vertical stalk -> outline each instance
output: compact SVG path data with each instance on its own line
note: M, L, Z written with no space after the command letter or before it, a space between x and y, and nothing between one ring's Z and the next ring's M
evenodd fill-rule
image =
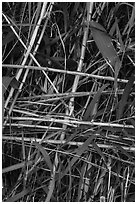
M89 27L89 23L91 19L91 16L93 8L93 2L88 2L86 3L87 15L87 25L84 29L84 33L83 40L82 44L81 55L77 71L81 72L80 71L82 70L83 62L85 55L86 45L88 37ZM69 105L69 115L73 115L72 114L74 110L74 98L73 96L70 100ZM79 79L80 78L77 74L76 76L73 84L72 91L72 92L76 92L76 90L78 85Z

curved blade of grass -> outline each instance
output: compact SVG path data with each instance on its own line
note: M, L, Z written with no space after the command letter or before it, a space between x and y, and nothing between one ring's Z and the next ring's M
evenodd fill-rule
M90 25L93 29L94 27L95 29L106 33L106 31L104 27L95 21L90 21Z
M135 8L133 5L133 8L131 16L127 24L126 25L124 30L122 34L125 35L127 32L129 34L131 30L134 25L135 21Z
M8 34L6 35L3 34L2 45L3 46L9 43L15 39L16 39L16 37L13 32L12 33L10 29L8 29Z
M119 151L123 153L125 155L132 161L133 161L133 157L132 156L131 157L129 153L118 144L115 144L115 145Z
M106 59L113 68L115 68L115 76L117 77L121 65L120 60L114 47L112 43L112 39L107 33L105 29L98 23L94 21L91 21L90 24L92 31L93 38L104 59Z
M73 140L73 138L77 135L77 131L75 129L72 135L71 135L67 138L65 143L61 145L64 146L69 143L69 142Z
M79 183L78 187L78 191L77 202L80 202L81 197L82 199L82 194L84 186L83 182L84 184L84 178L83 180L86 166L86 163L84 163L81 168L80 175Z
M52 172L50 181L48 189L49 191L48 190L47 196L45 202L49 202L52 196L54 190L55 184L55 178L56 168L58 165L58 155L56 151L53 167L53 171Z
M131 118L129 118L130 123L135 127L135 119Z
M15 202L22 198L24 196L28 194L29 192L30 194L30 189L26 189L21 192L17 194L6 200L6 202Z
M121 51L124 51L125 46L124 46L121 33L120 32L119 26L116 18L116 31L118 36L118 40L120 44L120 47Z
M23 162L16 164L10 166L2 169L2 173L6 173L12 171L22 168L26 165L30 165L29 166L33 164L33 162L31 161L26 162L28 163L24 162Z
M85 134L86 136L89 135L89 138L85 141L83 145L82 145L74 151L76 154L77 155L73 157L69 164L66 168L61 177L61 178L65 175L66 175L70 168L71 167L72 168L75 163L84 152L84 151L88 149L88 147L92 140L96 138L98 136L92 135L90 134L92 133L89 133Z
M67 3L63 2L61 2L60 1L59 6L61 9L62 11L63 9L64 21L64 28L65 34L67 32L68 24L69 20L68 22L69 18L69 16L67 7Z
M43 146L36 142L32 143L35 145L42 154L50 170L52 171L53 167L52 163L49 156L47 152L43 147L41 147Z
M107 168L107 166L106 159L103 153L98 145L93 141L92 140L92 144L99 155L100 155L104 162Z
M135 78L134 76L131 76L128 82L129 83L127 83L125 88L121 99L118 106L117 113L117 119L120 119L122 117L125 105L126 105L128 98L129 95L134 82Z
M109 35L112 36L113 36L113 35L116 30L116 28L117 20L115 18L115 21L111 27L110 32L109 30Z
M90 121L92 119L92 115L94 108L95 105L99 99L99 96L100 98L102 91L110 84L106 84L102 86L94 97L93 100L92 100L87 108L87 109L83 117L83 120L88 121Z
M116 57L117 59L117 54L115 49L112 43L112 39L107 33L105 29L98 23L97 22L91 21L90 23L92 31L92 34L94 39L97 46L104 58L108 60L111 65L114 66L114 61Z
M54 190L55 182L55 177L53 176L52 180L51 180L49 185L49 189L45 202L49 202L51 198L52 194Z
M3 78L2 76L2 93L4 94L11 82L13 78L13 77L4 76Z

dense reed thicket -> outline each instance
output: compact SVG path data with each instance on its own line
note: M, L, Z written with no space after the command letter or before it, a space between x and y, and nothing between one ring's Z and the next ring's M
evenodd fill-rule
M61 3L13 2L2 2L2 9L2 86L3 135L2 139L3 167L3 202L105 202L117 202L134 201L135 197L135 135L134 131L135 125L135 63L135 3L121 2L65 2Z

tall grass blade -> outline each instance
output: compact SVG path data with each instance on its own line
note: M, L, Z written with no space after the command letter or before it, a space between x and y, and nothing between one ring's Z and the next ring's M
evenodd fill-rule
M91 21L90 24L92 32L93 38L94 39L97 46L102 55L103 55L104 59L106 59L111 65L113 68L115 65L116 61L120 61L116 51L112 43L112 39L107 33L105 29L98 23L94 21Z
M93 145L95 149L101 157L105 163L105 165L107 165L105 156L104 155L99 146L93 141L92 140L92 145Z
M63 174L62 173L62 177L67 174L67 171L68 173L70 166L72 168L75 163L79 158L85 151L86 150L88 150L88 147L93 139L97 138L96 137L95 135L91 135L91 132L89 135L89 138L85 141L83 145L76 149L74 152L76 155L77 156L74 156L70 162L70 163L66 168Z
M45 202L49 202L53 193L55 185L55 180L54 175L51 180L49 185L49 189Z
M7 199L6 202L15 202L22 198L23 196L27 195L30 191L30 189L26 189L21 192L15 195L10 198Z
M133 161L133 159L127 151L122 148L119 144L115 144L115 145L119 151L120 151L125 155L132 161Z
M32 143L35 145L42 154L50 170L52 171L53 167L53 166L48 153L47 152L43 147L41 147L43 146L36 142Z
M93 99L88 106L86 111L83 117L83 120L88 121L90 121L92 119L92 115L94 108L95 105L99 99L103 90L107 87L108 87L109 84L106 84L104 85L100 88L96 94Z
M117 119L120 119L122 117L125 106L127 103L128 97L131 91L135 78L134 76L131 76L128 82L129 83L127 83L125 88L121 99L118 106L117 113Z
M3 77L2 78L2 93L4 94L11 82L13 78L14 77L5 76Z
M5 173L13 171L24 167L26 164L25 162L20 162L22 163L15 164L8 167L6 167L2 169L2 173ZM27 165L31 165L34 163L32 161L28 161L27 164Z

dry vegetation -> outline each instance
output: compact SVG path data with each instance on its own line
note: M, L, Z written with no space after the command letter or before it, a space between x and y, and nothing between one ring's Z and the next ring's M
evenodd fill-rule
M134 201L135 183L134 147L135 141L134 133L135 113L135 93L134 80L135 60L134 56L135 52L135 8L134 3L104 3L81 3L77 2L51 3L5 2L2 6L2 52L3 66L2 70L3 94L3 150L3 201L10 202L55 202L115 202Z

